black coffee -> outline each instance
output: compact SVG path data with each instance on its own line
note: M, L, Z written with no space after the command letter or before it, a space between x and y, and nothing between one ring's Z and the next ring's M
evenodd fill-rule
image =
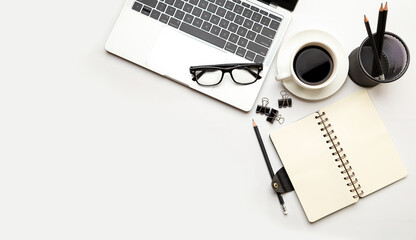
M333 69L333 61L330 55L324 48L317 46L309 46L300 50L296 55L294 61L294 70L297 76L300 80L306 84L311 85L318 85L324 82L329 79L332 73Z

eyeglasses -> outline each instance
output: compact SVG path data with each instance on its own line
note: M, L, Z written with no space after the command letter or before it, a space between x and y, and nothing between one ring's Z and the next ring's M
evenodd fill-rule
M251 84L262 78L259 74L263 68L263 65L260 63L243 63L241 64L222 64L216 65L194 66L190 66L190 72L193 76L192 80L203 86L214 86L219 84L223 80L224 74L228 72L235 83L242 85L246 85Z

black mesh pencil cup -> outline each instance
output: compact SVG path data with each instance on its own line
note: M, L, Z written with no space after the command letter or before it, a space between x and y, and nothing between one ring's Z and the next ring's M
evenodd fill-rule
M400 78L406 71L409 65L410 59L409 51L406 45L401 38L394 34L387 31L384 36L383 46L380 60L384 75L384 80L378 79L373 72L373 61L374 63L373 53L368 38L364 40L360 47L353 50L349 56L349 75L353 82L364 87L372 87L377 85L380 83L387 83L392 82Z

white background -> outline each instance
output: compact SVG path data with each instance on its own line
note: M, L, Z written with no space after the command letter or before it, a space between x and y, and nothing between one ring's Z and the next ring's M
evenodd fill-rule
M284 195L289 214L283 215L276 196L270 186L270 178L251 124L253 118L257 121L275 171L282 166L268 137L272 130L283 127L277 123L272 125L254 111L245 113L182 86L105 52L104 45L125 1L79 1L24 0L0 2L0 239L271 239L416 239L416 177L415 135L416 69L413 61L406 74L396 82L371 88L369 92L400 154L409 174L407 178L361 200L356 204L312 224L308 222L294 192ZM335 36L349 52L359 45L366 35L362 17L366 13L375 29L380 1L338 1L328 0L316 1L300 0L294 14L285 39L297 32L307 29L322 29ZM412 57L416 57L416 35L414 30L416 2L410 0L390 1L387 30L398 34L408 45ZM293 97L293 108L280 110L286 120L283 126L360 89L348 78L340 91L324 101L310 102ZM283 86L274 80L276 70L273 66L256 102L266 95L271 101L272 106L276 107Z

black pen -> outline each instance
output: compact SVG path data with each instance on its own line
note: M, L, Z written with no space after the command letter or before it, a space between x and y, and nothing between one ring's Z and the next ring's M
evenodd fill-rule
M263 142L259 131L254 119L252 121L253 123L253 127L256 135L262 152L268 169L270 175L273 180L274 172L271 165ZM283 198L280 193L277 193L278 198L281 205L284 213L285 215L287 214L287 210Z

